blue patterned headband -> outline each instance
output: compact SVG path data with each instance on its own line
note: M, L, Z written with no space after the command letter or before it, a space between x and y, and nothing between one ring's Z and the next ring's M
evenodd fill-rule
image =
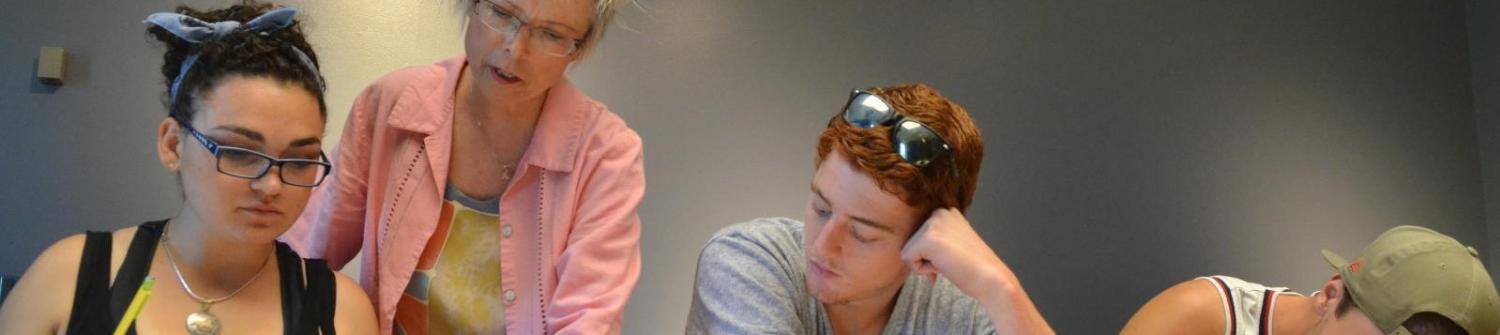
M243 24L237 21L206 22L190 16L174 13L158 13L149 15L143 23L157 26L190 43L199 43L224 37L239 29L264 35L292 25L297 12L296 8L279 8L267 12ZM199 55L195 53L188 56L183 62L177 76L173 81L169 91L170 98L175 106L180 84L197 60ZM318 68L302 50L292 46L292 49L302 64L313 72L321 90L324 86Z

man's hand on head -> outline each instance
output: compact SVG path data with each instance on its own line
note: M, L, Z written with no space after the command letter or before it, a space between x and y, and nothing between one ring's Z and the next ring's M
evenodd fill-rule
M966 295L978 301L986 310L998 334L1053 334L1052 330L1021 287L1016 276L975 231L960 211L951 207L934 211L908 241L902 251L902 258L913 271L933 281L939 275L947 279Z

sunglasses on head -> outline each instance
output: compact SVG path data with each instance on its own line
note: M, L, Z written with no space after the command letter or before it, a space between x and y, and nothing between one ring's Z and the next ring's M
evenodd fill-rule
M904 160L920 168L925 168L940 156L952 153L949 144L935 131L919 121L908 119L882 98L873 93L857 89L852 92L841 117L850 125L868 130L879 126L891 126L891 137L896 153Z

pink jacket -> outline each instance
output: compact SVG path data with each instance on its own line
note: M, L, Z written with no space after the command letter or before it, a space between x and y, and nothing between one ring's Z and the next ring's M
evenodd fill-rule
M502 232L501 276L505 289L507 332L511 334L618 334L621 330L623 309L637 281L640 269L638 206L645 191L640 137L619 118L564 79L550 90L531 142L517 166L512 186L500 197ZM282 238L305 257L327 259L334 268L341 268L363 249L361 282L375 304L382 334L390 334L398 299L408 284L419 257L436 226L444 196L452 144L453 93L465 60L461 56L434 64L394 71L367 87L354 102L340 143L332 156L334 167L331 178L318 187L300 219Z

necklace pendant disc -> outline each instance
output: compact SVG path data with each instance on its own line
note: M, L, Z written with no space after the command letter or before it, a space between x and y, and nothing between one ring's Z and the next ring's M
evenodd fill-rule
M186 320L186 327L189 333L195 335L219 335L221 328L218 318L204 310L199 312L195 312L189 315Z

